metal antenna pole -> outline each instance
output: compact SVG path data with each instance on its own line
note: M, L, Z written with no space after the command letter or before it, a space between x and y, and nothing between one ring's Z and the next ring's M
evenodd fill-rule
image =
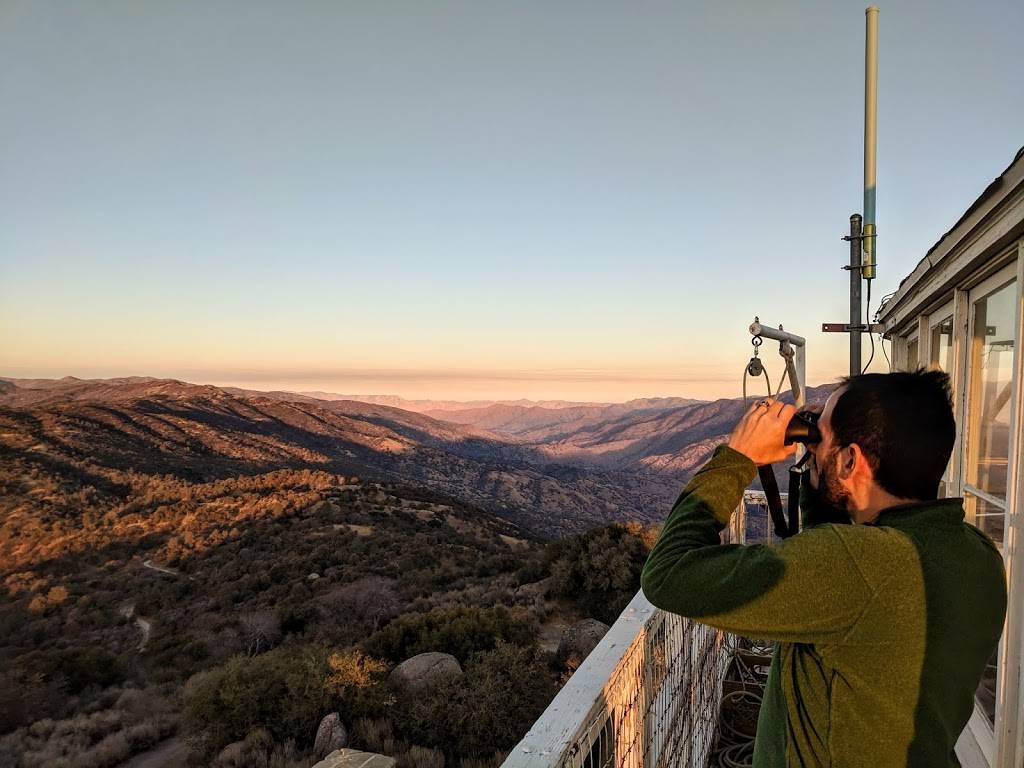
M862 242L861 231L862 217L858 214L853 214L850 218L850 232L849 236L850 254L850 326L858 327L862 324L861 273L861 254ZM850 340L850 375L854 376L860 374L862 367L861 359L862 347L861 331L851 330L849 334Z
M866 281L876 278L877 249L876 236L876 170L877 122L877 101L878 9L875 5L866 8L865 61L864 152L864 168L863 237L864 255L862 275Z
M862 321L861 280L870 281L876 277L877 254L876 211L876 176L878 12L876 5L866 8L865 47L864 137L864 164L863 217L857 213L850 217L850 235L842 237L850 243L850 264L842 268L850 271L850 319L848 324L836 323L822 323L822 332L850 333L850 376L860 375L862 368L862 333L883 332L883 326ZM871 285L868 281L868 297L870 305Z

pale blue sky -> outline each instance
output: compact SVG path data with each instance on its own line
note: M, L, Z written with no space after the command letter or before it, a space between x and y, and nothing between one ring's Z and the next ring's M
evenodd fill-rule
M822 321L843 321L848 313L845 231L849 214L861 208L864 3L454 2L0 2L0 375L170 375L195 381L438 397L548 397L614 399L654 395L735 396L750 343L745 328L754 314L807 335L812 383L845 373L845 339L818 333ZM878 213L880 266L873 295L888 293L1024 144L1024 4L1016 0L970 3L914 1L880 4Z

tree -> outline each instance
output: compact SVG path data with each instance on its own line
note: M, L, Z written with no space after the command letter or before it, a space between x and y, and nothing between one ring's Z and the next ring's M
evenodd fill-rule
M552 551L554 557L551 567L553 593L576 602L589 615L606 623L613 623L640 587L640 575L650 549L648 542L650 537L637 530L636 526L612 525L595 529L554 545Z
M348 584L336 587L321 600L334 619L349 623L354 622L365 627L370 631L375 631L397 614L400 607L400 601L391 581L378 576L369 576Z
M248 655L254 656L271 649L281 640L281 621L276 611L264 610L245 614L239 618L239 622Z
M182 729L198 752L209 758L230 742L241 740L254 727L266 727L279 742L292 737L302 744L312 740L320 719L330 706L331 696L325 684L328 670L325 652L319 648L307 646L291 646L287 644L256 657L235 657L222 666L193 676L186 684L184 691Z

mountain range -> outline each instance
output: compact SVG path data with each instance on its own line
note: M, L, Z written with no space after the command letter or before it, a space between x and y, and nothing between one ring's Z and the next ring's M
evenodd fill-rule
M494 403L486 406L419 413L387 405L285 392L263 392L191 384L175 380L133 377L117 379L0 380L0 449L5 461L16 461L59 482L62 476L109 468L176 476L194 482L289 468L311 468L381 480L431 490L491 512L541 536L559 537L609 522L632 519L651 524L663 518L680 487L731 429L745 409L741 399L700 402L673 398L638 400L620 404L574 404L564 407ZM809 391L809 399L821 401L832 387L819 387ZM29 500L14 492L0 509Z

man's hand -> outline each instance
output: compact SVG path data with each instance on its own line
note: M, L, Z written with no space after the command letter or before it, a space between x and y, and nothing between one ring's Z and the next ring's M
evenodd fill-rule
M747 456L758 466L774 463L782 460L796 451L797 445L784 445L786 428L796 411L794 407L772 399L765 399L757 402L750 408L731 435L728 442L729 447Z

